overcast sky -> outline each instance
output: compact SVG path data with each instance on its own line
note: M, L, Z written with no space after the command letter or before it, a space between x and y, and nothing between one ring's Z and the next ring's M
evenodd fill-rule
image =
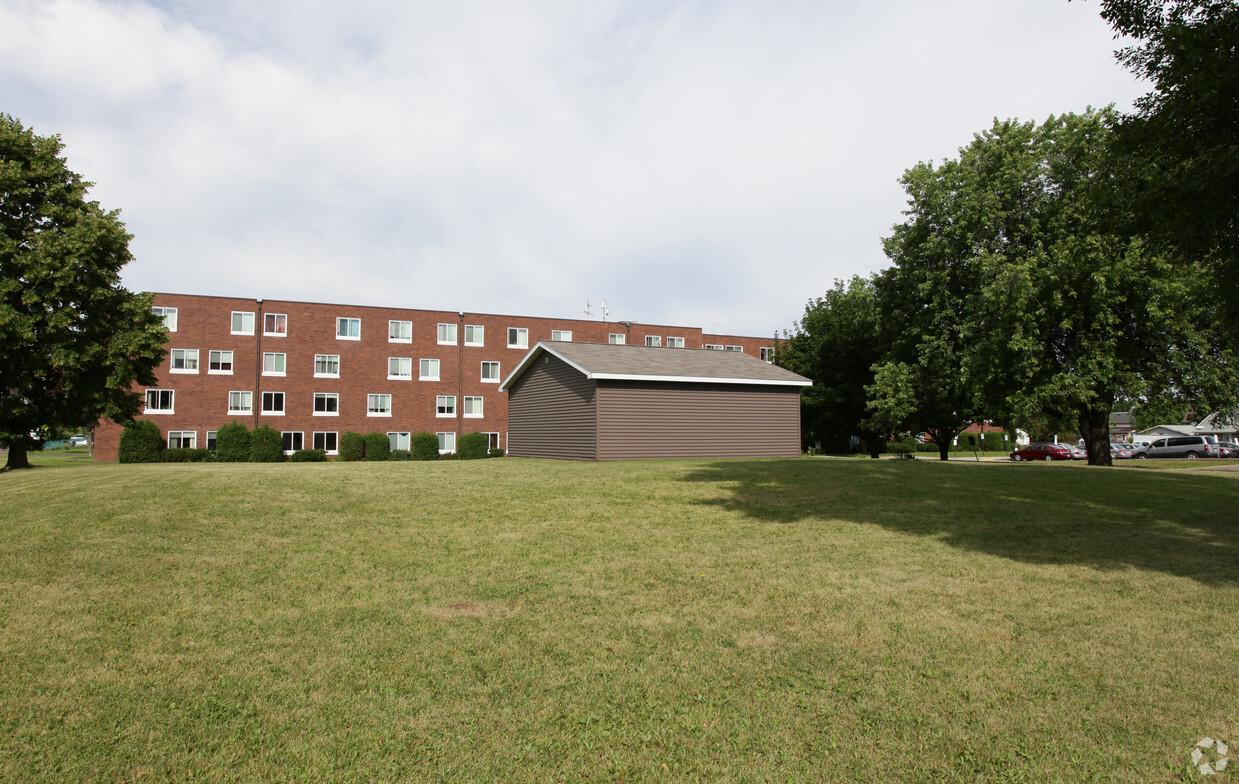
M588 300L597 319L605 295L613 320L700 326L708 330L765 336L790 326L834 281L887 266L880 244L906 205L898 177L916 162L950 157L996 117L1030 120L1112 103L1125 110L1145 88L1114 62L1115 41L1095 2L1056 0L873 0L650 2L433 2L350 0L0 0L0 108L43 135L61 133L70 167L95 183L91 196L121 214L134 238L124 280L130 289L581 318Z

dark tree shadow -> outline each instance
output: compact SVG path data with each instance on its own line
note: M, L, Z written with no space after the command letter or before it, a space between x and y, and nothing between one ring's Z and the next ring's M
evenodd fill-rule
M844 461L803 459L784 461L723 461L709 464L686 475L685 481L716 483L723 491L722 498L702 503L727 509L761 521L790 524L831 518L878 526L908 534L933 537L955 547L1029 563L1080 564L1106 570L1136 568L1185 577L1207 584L1239 584L1239 523L1235 510L1239 500L1239 476L1181 471L1148 471L1037 464L1013 465L942 463L934 461Z

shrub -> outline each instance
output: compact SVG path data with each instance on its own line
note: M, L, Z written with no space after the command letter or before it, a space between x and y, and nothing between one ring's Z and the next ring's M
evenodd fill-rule
M390 439L385 433L377 432L372 432L365 435L364 439L365 457L365 461L388 461L390 453Z
M283 462L285 458L283 451L283 439L281 433L268 425L260 425L251 432L251 462Z
M216 461L221 462L248 462L251 457L251 435L249 429L241 422L234 420L218 428L216 439Z
M435 460L439 459L439 443L438 436L434 433L426 432L422 432L413 435L411 438L411 449L412 455L415 460Z
M289 459L293 462L327 462L327 456L326 450L320 449L302 449L294 452Z
M394 461L408 461L412 459L412 454L410 450L398 449L390 450L389 460Z
M162 433L156 424L148 420L138 420L125 427L120 437L118 448L118 462L123 463L151 463L159 461L161 452L165 449Z
M210 450L203 448L172 448L163 450L160 456L160 462L172 463L191 462L204 462L209 460L211 456Z
M498 447L492 447L488 453L488 457L494 458L497 457L503 457L505 453L503 449Z
M346 431L340 436L338 455L338 460L345 461L358 461L363 459L365 454L365 437L359 433L351 431Z
M457 443L457 457L462 460L473 459L482 459L486 457L489 447L489 436L483 432L472 432L460 436Z

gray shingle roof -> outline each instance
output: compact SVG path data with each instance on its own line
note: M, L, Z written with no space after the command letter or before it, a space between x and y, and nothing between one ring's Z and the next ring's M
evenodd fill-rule
M523 373L536 357L545 352L557 357L581 371L587 378L603 380L653 380L704 383L732 383L789 386L808 386L813 383L806 378L741 352L712 350L566 342L539 341L521 361L499 388L504 391Z

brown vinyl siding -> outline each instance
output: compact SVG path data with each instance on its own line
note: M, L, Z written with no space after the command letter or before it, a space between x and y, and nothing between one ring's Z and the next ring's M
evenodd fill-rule
M662 458L729 457L794 457L800 454L799 432L800 396L798 387L767 387L747 385L601 381L598 386L597 458L603 460Z
M508 412L509 430L508 454L513 456L587 460L596 460L595 384L581 373L557 358L548 355L541 358L520 378L511 390Z

